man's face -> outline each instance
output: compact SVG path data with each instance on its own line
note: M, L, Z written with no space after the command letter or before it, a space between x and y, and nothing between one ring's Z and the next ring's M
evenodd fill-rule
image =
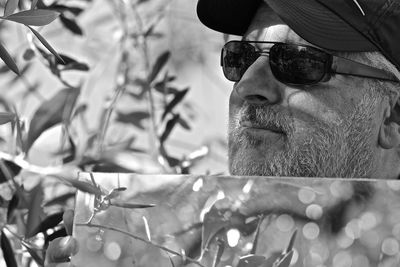
M327 82L311 86L291 86L278 82L271 72L267 56L262 56L248 69L239 82L235 84L230 98L229 127L229 150L230 172L234 175L293 176L334 177L368 177L372 175L376 162L376 143L379 127L379 98L373 95L367 80L351 76L336 75ZM244 38L253 41L273 41L308 44L283 23L264 6L259 11Z

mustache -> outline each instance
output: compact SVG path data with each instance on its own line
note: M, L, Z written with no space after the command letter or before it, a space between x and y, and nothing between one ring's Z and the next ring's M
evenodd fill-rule
M273 130L278 132L282 132L288 135L294 132L294 124L293 126L294 119L288 110L284 108L275 106L268 106L254 105L248 104L243 106L239 113L238 120L240 126L246 125L250 125L254 127L268 129Z

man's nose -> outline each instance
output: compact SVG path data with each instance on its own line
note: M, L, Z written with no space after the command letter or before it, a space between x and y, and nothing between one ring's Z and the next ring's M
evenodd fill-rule
M268 56L262 56L257 59L247 70L244 74L241 80L235 85L234 89L239 96L239 97L248 102L255 104L268 104L270 105L277 104L282 101L282 89L285 85L276 80L276 79L272 73L270 67L269 63Z

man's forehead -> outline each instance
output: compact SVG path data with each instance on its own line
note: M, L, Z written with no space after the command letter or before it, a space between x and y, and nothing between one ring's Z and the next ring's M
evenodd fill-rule
M310 44L298 35L280 19L278 15L274 12L265 3L261 4L248 29L243 39L247 40L258 41L265 41L288 42L295 43Z

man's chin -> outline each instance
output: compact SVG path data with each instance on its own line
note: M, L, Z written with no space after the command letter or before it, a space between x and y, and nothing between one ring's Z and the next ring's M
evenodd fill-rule
M258 147L260 148L251 148L239 149L234 152L230 150L229 157L229 170L231 175L244 176L282 176L277 170L270 170L270 162L274 161L278 153L283 153L277 148L272 150ZM276 151L276 153L272 151Z

